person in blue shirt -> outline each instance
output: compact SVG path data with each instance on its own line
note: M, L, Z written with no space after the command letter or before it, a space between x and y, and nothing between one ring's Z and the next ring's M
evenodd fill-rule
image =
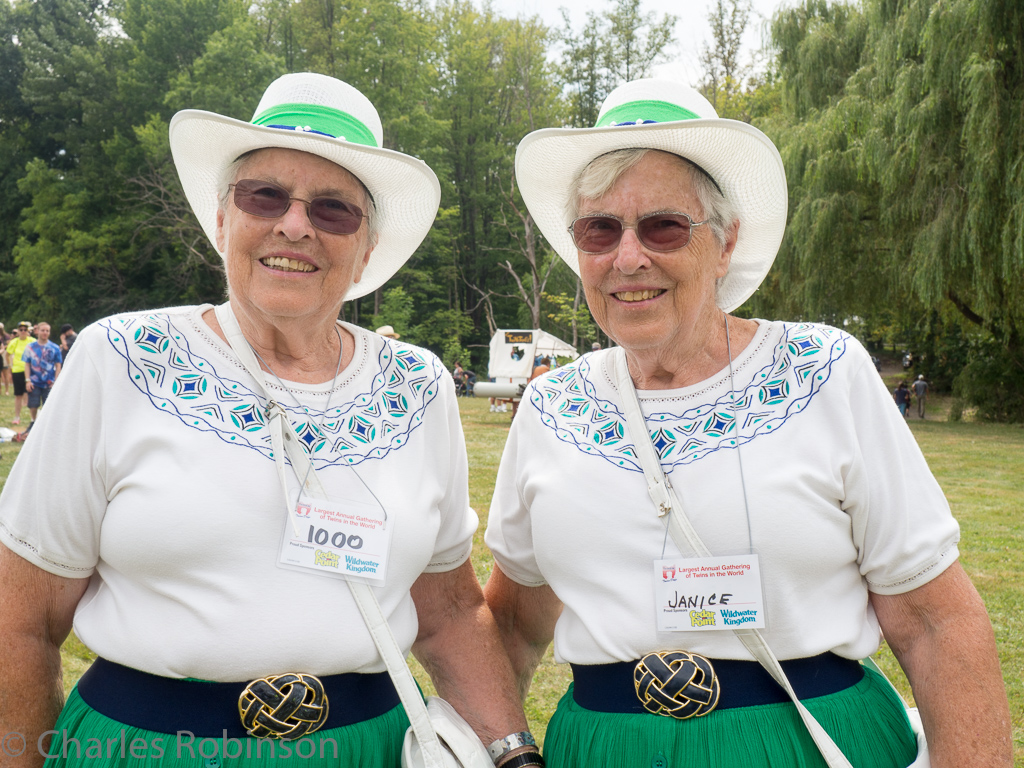
M26 389L28 396L28 405L34 423L40 406L45 402L56 379L60 372L63 360L60 348L54 343L49 341L50 327L48 323L42 322L36 325L36 341L28 345L22 356L26 371Z

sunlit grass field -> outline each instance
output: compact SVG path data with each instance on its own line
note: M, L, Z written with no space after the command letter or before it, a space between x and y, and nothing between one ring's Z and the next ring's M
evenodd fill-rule
M962 526L961 560L986 603L994 625L1008 694L1014 731L1016 766L1024 768L1024 563L1024 523L1021 516L1024 497L1024 429L1012 426L940 421L948 405L939 398L929 404L929 420L910 419L909 424ZM489 574L493 563L483 543L483 533L498 463L511 421L509 413L489 413L487 400L461 399L460 404L469 457L471 502L482 520L472 561L482 582ZM526 708L535 734L542 739L547 722L569 682L568 668L553 663L550 651L537 674ZM91 654L72 635L63 648L65 686L69 689L88 666ZM891 655L884 649L877 655L880 664L904 695L910 697L909 687ZM0 444L0 481L5 480L20 446L12 443ZM8 425L13 411L11 396L0 396L0 424ZM421 669L416 671L426 691L431 689Z

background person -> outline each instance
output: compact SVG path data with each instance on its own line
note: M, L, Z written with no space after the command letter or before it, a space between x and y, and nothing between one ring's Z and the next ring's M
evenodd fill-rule
M37 340L28 345L22 357L25 366L27 402L34 424L39 409L46 401L55 382L60 373L63 361L59 345L49 340L50 332L50 324L41 321L35 328Z
M439 182L425 163L383 147L380 118L363 94L333 78L308 73L283 76L268 87L251 123L189 109L172 119L169 145L189 203L225 262L229 302L221 307L201 306L116 315L84 329L38 428L15 464L0 499L0 666L0 732L22 732L31 746L47 728L66 738L72 757L55 765L94 764L75 756L74 744L124 739L145 745L144 759L152 761L159 741L163 766L198 765L175 741L177 732L240 740L242 754L231 766L265 765L239 717L239 698L249 685L290 695L299 684L274 682L287 673L318 676L328 703L308 697L293 726L327 715L305 749L292 745L292 762L306 766L396 766L408 721L348 586L333 576L355 551L380 574L374 592L403 652L413 649L440 691L488 743L526 728L505 657L468 557L477 520L468 502L466 454L453 388L441 362L430 353L337 321L344 300L376 290L409 258L431 226L439 199ZM60 645L72 627L98 656L61 709ZM308 532L325 549L305 566L280 567L295 521L314 504L330 505ZM299 497L306 482L273 446L284 419L289 439L300 443L329 499ZM344 513L361 518L359 544L334 543ZM249 374L234 350L257 354L263 375ZM73 468L54 484L45 469L54 463ZM241 337L233 348L226 329L235 325ZM40 764L30 749L22 765Z
M28 345L36 340L30 333L31 325L28 321L21 321L17 327L16 336L7 343L7 352L10 363L11 375L15 399L14 410L14 416L11 423L15 425L20 424L20 413L26 402L26 387L25 366L22 356Z
M503 452L485 538L496 564L485 590L525 696L536 664L553 637L556 661L572 664L574 681L548 725L544 751L551 767L668 765L712 768L824 764L794 706L727 625L731 614L705 610L725 598L724 589L677 577L676 566L713 572L716 558L684 557L666 530L668 515L685 514L712 553L762 575L744 598L744 618L768 617L763 634L804 703L857 768L902 768L914 761L918 747L902 703L886 681L857 662L878 650L881 629L912 685L926 727L933 766L1010 766L1009 716L992 631L983 604L957 560L959 529L912 436L895 412L866 351L852 336L828 326L743 319L728 315L754 292L774 260L786 223L787 190L781 157L766 136L747 124L717 119L711 105L693 90L672 81L645 80L622 85L608 96L595 129L546 129L526 136L517 152L516 173L525 202L548 241L579 275L596 324L620 347L592 353L529 387ZM715 670L694 680L710 695L718 681L716 707L687 720L650 713L681 704L666 681L668 704L638 696L650 677L645 655L695 652ZM626 388L635 388L651 444L684 509L658 509L651 499L636 445L624 416Z
M912 387L913 393L917 403L918 418L925 419L926 401L929 385L925 380L923 374L919 374Z
M551 368L551 361L549 357L545 356L540 358L539 362L533 369L529 381L531 381L538 377L550 372Z
M72 325L67 322L60 327L60 348L65 362L70 351L77 337L77 335Z
M7 350L7 344L11 338L6 332L3 324L0 322L0 386L2 386L4 391L4 395L9 395L11 386L11 376L10 365Z
M893 393L893 398L901 415L906 419L908 417L911 395L906 381L901 381Z

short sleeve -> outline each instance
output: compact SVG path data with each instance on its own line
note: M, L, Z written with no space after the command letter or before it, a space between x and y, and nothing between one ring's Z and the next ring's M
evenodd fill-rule
M959 526L913 435L863 348L851 340L850 348L856 367L851 382L850 401L858 453L845 478L847 492L843 507L852 519L854 541L860 554L859 565L871 591L881 594L901 594L923 585L938 576L958 558Z
M520 479L522 457L519 446L529 444L529 439L524 439L524 431L528 430L531 420L521 417L513 422L500 462L485 535L485 542L503 573L515 582L528 587L543 586L546 582L537 563L534 547L530 508L523 496ZM524 395L523 401L527 402L528 395Z
M91 575L99 559L100 528L107 502L104 478L103 381L89 353L77 357L58 378L50 396L13 467L0 496L0 541L10 549L47 572L70 578L83 578ZM102 330L93 326L82 331L81 340L87 347L102 344Z
M472 550L473 536L479 526L479 518L469 504L468 481L468 463L463 430L455 398L454 383L449 375L440 377L447 430L449 437L449 469L446 492L440 504L440 527L431 560L423 572L434 573L450 571L463 564L469 557Z

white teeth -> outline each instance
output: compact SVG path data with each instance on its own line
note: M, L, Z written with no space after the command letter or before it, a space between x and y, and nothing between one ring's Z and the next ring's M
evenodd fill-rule
M264 265L274 268L289 271L311 272L315 270L314 266L306 262L282 257L268 257L261 260Z
M663 293L663 290L644 290L640 291L625 291L614 294L620 301L631 302L641 301L653 298Z

